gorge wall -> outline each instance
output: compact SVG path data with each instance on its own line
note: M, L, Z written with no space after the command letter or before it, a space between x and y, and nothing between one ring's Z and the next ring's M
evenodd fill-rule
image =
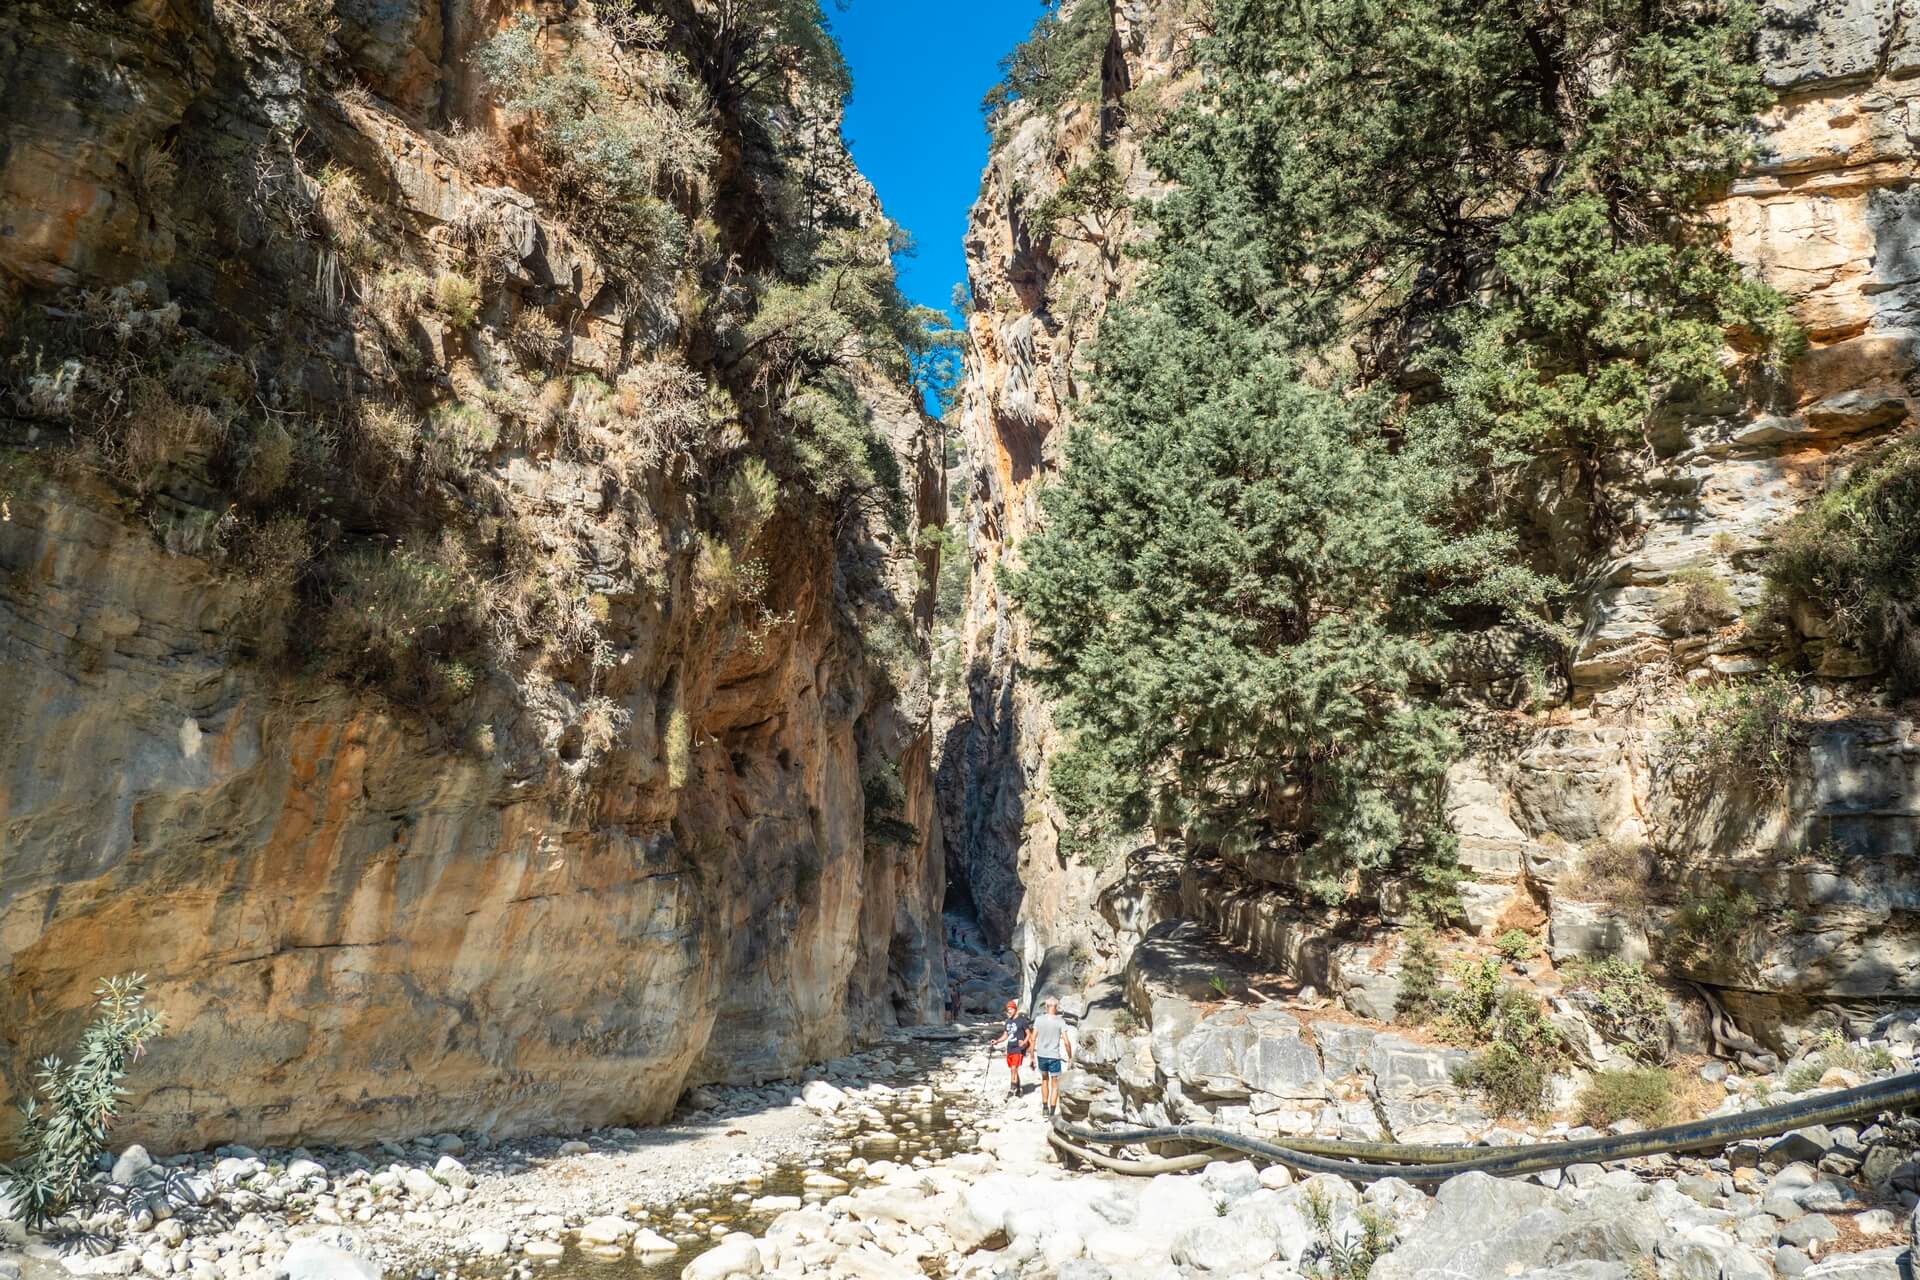
M1784 640L1742 618L1761 599L1763 566L1783 522L1914 425L1914 176L1915 19L1905 6L1874 0L1817 0L1769 7L1756 53L1779 100L1755 125L1759 156L1715 207L1738 262L1787 296L1810 342L1778 404L1656 422L1632 464L1607 481L1615 505L1632 513L1596 553L1582 551L1574 479L1548 485L1539 505L1568 513L1552 544L1576 590L1576 639L1564 657L1542 665L1496 633L1471 669L1454 673L1469 747L1450 775L1448 810L1468 873L1455 925L1484 939L1508 928L1543 929L1556 959L1609 954L1660 961L1671 981L1704 983L1744 1022L1770 1029L1824 1003L1867 1005L1911 991L1920 957L1915 833L1920 830L1920 732L1875 662L1833 640L1822 618L1798 614ZM1050 111L1019 103L1004 112L968 240L975 307L963 429L972 466L972 585L965 637L971 673L971 717L942 762L950 875L968 875L985 921L1035 963L1051 946L1097 949L1110 967L1124 942L1170 914L1197 918L1370 1016L1391 1016L1397 979L1391 891L1371 919L1335 918L1303 901L1292 858L1259 852L1226 860L1167 847L1098 869L1062 858L1046 775L1060 732L1022 667L1034 659L1030 636L998 577L1041 516L1036 495L1060 473L1073 398L1085 392L1087 352L1103 308L1139 269L1113 249L1144 231L1130 214L1103 226L1037 224L1034 205L1104 147L1133 197L1153 188L1137 137L1192 76L1191 42L1207 28L1204 5L1111 2L1112 39L1095 88ZM1670 728L1712 686L1762 671L1785 645L1802 656L1811 707L1779 788L1737 783L1707 796L1682 785ZM1727 589L1710 627L1676 625L1671 604L1685 583L1710 577ZM1687 921L1723 906L1743 917L1721 946L1680 945ZM1595 870L1610 854L1633 867L1624 882Z
M1128 98L1140 119L1151 120L1177 99L1196 28L1192 4L1115 4L1111 6L1112 37L1098 72L1098 90L1052 111L1016 104L1000 118L966 240L972 305L960 430L970 471L970 587L961 635L970 714L945 740L940 777L950 879L966 881L988 936L1015 947L1031 979L1049 951L1112 949L1094 900L1117 871L1077 864L1059 852L1060 818L1047 786L1047 767L1060 738L1048 705L1018 669L1031 658L1028 626L1003 594L1002 567L1017 563L1018 543L1040 523L1040 489L1062 466L1072 401L1084 391L1085 366L1102 313L1139 273L1139 263L1122 252L1141 232L1130 211L1063 232L1037 224L1030 211L1100 149L1111 153L1130 197L1149 195L1154 179L1140 152L1139 130L1118 108Z
M38 1057L72 1044L99 976L142 971L168 1027L133 1077L122 1137L173 1150L224 1141L347 1141L471 1127L501 1133L662 1119L691 1084L772 1079L943 1003L943 858L933 809L924 653L935 557L915 552L914 530L945 519L940 466L898 350L851 331L834 353L800 351L795 336L836 318L807 287L827 272L897 306L877 200L840 143L837 51L782 45L793 24L724 31L702 5L571 6L442 0L381 4L169 0L82 8L30 0L0 15L0 283L7 357L0 418L0 1108L11 1119ZM730 38L773 70L749 84L713 72ZM792 395L808 395L819 431L791 425Z

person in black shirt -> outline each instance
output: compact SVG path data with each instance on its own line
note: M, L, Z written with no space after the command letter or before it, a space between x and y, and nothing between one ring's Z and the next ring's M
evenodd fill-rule
M1011 1079L1010 1096L1018 1096L1020 1089L1020 1068L1025 1056L1031 1050L1032 1032L1032 1021L1020 1012L1017 1000L1009 1000L1006 1005L1006 1019L1002 1035L994 1041L992 1047L997 1047L1004 1043L1007 1063Z

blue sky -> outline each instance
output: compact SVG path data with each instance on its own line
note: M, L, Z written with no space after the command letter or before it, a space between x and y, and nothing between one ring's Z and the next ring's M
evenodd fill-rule
M845 9L823 4L850 67L854 86L844 128L857 162L876 187L888 215L912 233L919 253L901 262L901 287L912 301L946 310L954 287L966 277L962 237L986 159L987 137L978 104L999 77L998 63L1029 31L1043 10L1038 0L850 0Z

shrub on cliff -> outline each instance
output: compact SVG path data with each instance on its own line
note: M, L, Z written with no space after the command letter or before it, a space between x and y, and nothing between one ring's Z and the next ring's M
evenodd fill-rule
M1052 112L1077 95L1097 87L1097 79L1113 30L1109 0L1050 0L1029 36L1001 61L1002 80L988 93L982 107L991 117L1016 101L1030 103L1041 112Z
M95 990L97 1015L82 1037L76 1059L70 1064L55 1056L42 1060L35 1072L36 1094L21 1104L22 1121L18 1139L19 1156L10 1167L0 1165L0 1185L29 1226L43 1229L75 1203L93 1172L96 1158L105 1150L109 1128L121 1105L123 1079L145 1045L162 1031L161 1016L145 1007L145 975L105 978Z
M1545 1113L1550 1101L1553 1074L1567 1054L1564 1038L1544 1016L1539 998L1530 992L1508 986L1501 980L1498 960L1486 958L1463 963L1456 971L1459 987L1448 994L1436 1029L1451 1041L1479 1049L1457 1075L1457 1082L1481 1095L1498 1114L1533 1117Z
M1669 1057L1670 1035L1666 998L1643 965L1611 957L1570 967L1565 974L1601 1037L1642 1064L1659 1065Z
M1620 1120L1632 1120L1644 1129L1665 1125L1673 1116L1677 1101L1674 1074L1658 1066L1596 1072L1580 1094L1576 1103L1576 1116L1580 1123L1603 1129Z
M808 272L800 279L768 282L757 311L732 335L736 348L730 362L747 373L757 391L778 406L793 428L783 441L805 486L830 505L869 504L878 508L903 536L906 532L906 502L896 453L880 432L858 389L858 376L867 369L904 384L912 376L914 360L950 340L944 320L929 309L909 304L898 289L892 258L907 247L896 226L880 222L861 227L832 229L819 237L809 252Z
M478 61L525 146L520 160L534 186L580 227L596 232L604 247L624 258L651 261L671 257L685 229L680 215L662 195L700 195L717 155L716 142L704 116L705 101L682 60L653 48L645 48L647 91L633 92L624 80L602 73L575 50L552 54L542 45L540 22L524 14L479 50Z
M1676 571L1662 591L1657 611L1662 622L1679 633L1691 635L1710 631L1739 616L1739 603L1730 585L1712 570L1703 566L1690 566Z
M1901 689L1920 688L1920 572L1920 438L1908 437L1840 483L1783 527L1766 571L1776 601L1812 605L1830 621L1835 639L1856 646L1886 666Z
M1162 235L1197 237L1225 218L1235 223L1232 270L1222 273L1237 295L1314 347L1357 334L1363 375L1397 377L1411 365L1430 374L1408 425L1443 434L1495 473L1549 451L1568 453L1597 488L1601 455L1638 441L1651 415L1665 405L1715 403L1729 396L1727 344L1756 358L1735 367L1765 371L1792 357L1801 339L1780 296L1742 275L1705 203L1753 150L1748 121L1771 100L1748 50L1757 21L1747 2L1481 6L1441 0L1225 0L1201 57L1211 76L1156 148L1157 162L1184 187L1161 211Z
M1785 786L1791 774L1796 755L1806 736L1804 723L1809 707L1807 690L1794 678L1784 672L1770 672L1714 686L1701 693L1693 709L1676 714L1662 735L1662 770L1684 788L1694 788L1730 779L1752 779L1763 791L1776 792Z
M850 74L818 0L715 0L690 7L692 20L684 24L687 53L694 72L720 110L736 119L793 103L806 95L823 95L837 105L851 88ZM613 0L605 7L615 15L637 10L637 0Z

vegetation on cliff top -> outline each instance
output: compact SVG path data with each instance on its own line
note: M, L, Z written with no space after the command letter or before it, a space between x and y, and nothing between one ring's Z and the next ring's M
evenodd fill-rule
M1775 606L1787 611L1798 603L1816 608L1830 624L1835 641L1858 648L1891 673L1898 691L1910 692L1920 687L1920 558L1920 438L1907 437L1853 472L1782 529L1766 571Z
M495 672L515 684L537 667L576 691L581 722L565 743L611 743L606 684L632 622L683 590L718 638L755 645L787 620L765 539L775 517L811 528L852 558L850 530L910 523L898 463L860 387L908 380L944 327L905 303L893 281L894 230L878 219L837 134L847 75L817 0L735 0L703 5L602 0L561 21L522 15L473 51L502 115L432 140L466 176L530 193L540 226L469 185L433 235L364 134L418 125L364 89L326 90L346 72L311 77L306 118L230 89L247 129L184 125L174 149L146 157L141 197L170 232L174 264L119 287L25 296L0 356L0 394L23 421L75 440L56 465L94 472L122 490L170 548L232 569L250 604L233 637L237 650L311 675L372 686L471 743L491 742L476 696ZM286 62L345 56L294 7L217 6L211 34ZM524 264L530 252L566 260L574 285L533 283ZM217 288L198 264L224 264ZM266 295L285 305L235 307ZM861 578L844 601L861 608Z
M1053 775L1080 851L1142 824L1183 829L1200 844L1302 830L1309 882L1328 898L1351 889L1355 870L1401 868L1434 891L1450 879L1451 840L1439 809L1442 777L1456 744L1436 695L1454 638L1502 620L1553 637L1555 585L1536 561L1527 475L1577 473L1604 529L1603 465L1664 414L1726 401L1791 357L1800 338L1779 297L1739 273L1702 205L1749 150L1746 122L1769 98L1747 56L1754 14L1740 3L1479 6L1444 0L1223 0L1200 52L1202 83L1147 151L1175 191L1152 209L1151 269L1137 293L1108 313L1064 478L1044 496L1050 525L1027 543L1015 583L1073 739Z
M1002 78L986 96L982 108L993 118L1017 101L1028 104L1038 112L1052 112L1097 85L1098 73L1114 31L1109 0L1044 0L1042 13L1029 36L1001 61Z

